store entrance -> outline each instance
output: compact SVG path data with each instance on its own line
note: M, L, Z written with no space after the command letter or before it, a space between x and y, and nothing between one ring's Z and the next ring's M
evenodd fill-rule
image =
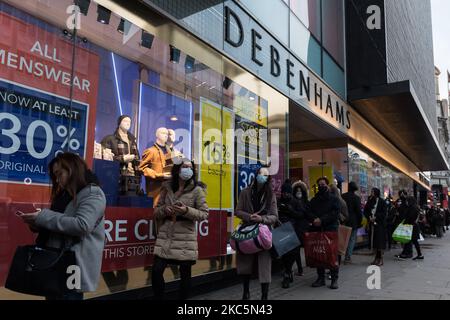
M316 180L320 177L324 176L328 178L331 182L335 182L342 192L346 192L348 184L348 138L342 133L296 104L291 101L289 107L289 176L292 182L303 180L308 186L310 199L316 194L317 190Z

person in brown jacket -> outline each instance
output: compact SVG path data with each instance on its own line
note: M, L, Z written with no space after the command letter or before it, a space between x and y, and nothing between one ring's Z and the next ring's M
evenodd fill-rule
M164 169L166 165L166 158L167 150L166 145L168 138L168 130L165 128L159 128L156 132L156 142L152 147L144 151L140 165L139 170L143 172L146 180L146 187L147 195L153 198L154 208L157 205L160 194L162 183L171 177L170 173L164 172Z
M158 228L158 232L154 250L154 259L152 271L152 284L155 296L158 300L163 298L165 284L163 275L165 268L169 265L180 265L181 282L180 299L187 299L190 286L192 264L193 266L196 262L198 255L197 230L196 223L208 219L208 207L206 201L205 193L202 187L197 184L194 163L188 159L183 159L181 164L174 165L171 172L173 178L169 181L163 183L160 198L155 210L155 218Z
M273 226L278 220L278 213L276 196L272 190L271 181L268 168L262 167L256 173L256 178L249 187L241 191L235 213L237 217L243 220L244 224L262 223L269 226ZM243 300L250 300L249 285L254 263L257 259L258 269L258 278L261 285L261 300L268 300L268 295L269 287L271 280L271 270L272 260L270 252L266 250L253 254L244 254L237 252L236 257L237 273L243 276L244 285Z

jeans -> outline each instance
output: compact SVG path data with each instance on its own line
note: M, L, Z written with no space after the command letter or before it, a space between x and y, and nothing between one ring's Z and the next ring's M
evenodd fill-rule
M354 248L356 243L358 229L353 229L349 241L348 245L345 259L348 260L350 259L353 253Z
M181 278L180 283L180 289L179 300L186 300L188 297L190 287L192 264L193 266L193 261L178 261L165 259L155 256L154 263L152 269L152 285L156 301L157 300L162 300L164 295L165 283L163 275L166 268L169 264L176 264L180 266L180 274Z

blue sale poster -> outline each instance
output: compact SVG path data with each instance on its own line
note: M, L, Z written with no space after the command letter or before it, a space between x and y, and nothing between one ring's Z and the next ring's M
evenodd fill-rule
M0 181L10 183L23 183L29 185L49 185L49 177L47 168L48 164L58 153L67 151L79 154L84 159L86 151L87 128L89 105L73 101L71 105L69 100L46 92L9 81L0 79Z

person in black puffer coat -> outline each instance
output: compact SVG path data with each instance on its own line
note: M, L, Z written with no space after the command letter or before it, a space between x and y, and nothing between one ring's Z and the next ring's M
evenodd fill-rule
M307 199L306 190L302 190L301 185L296 185L295 192L288 179L283 185L281 190L282 194L280 199L278 202L278 208L279 218L282 223L286 223L291 222L300 241L302 240L303 234L307 229L309 224L307 218L309 214L309 203ZM284 268L282 286L284 288L288 288L293 281L293 273L292 268L294 263L300 256L300 245L298 247L287 253L282 258ZM303 273L300 259L299 273Z
M310 220L312 224L311 232L337 232L339 227L340 205L339 200L329 192L329 180L325 177L317 179L317 183L319 191L311 201L311 218ZM325 268L317 268L318 279L311 285L315 288L325 286ZM330 270L330 271L332 281L329 289L338 289L338 282L339 266Z

